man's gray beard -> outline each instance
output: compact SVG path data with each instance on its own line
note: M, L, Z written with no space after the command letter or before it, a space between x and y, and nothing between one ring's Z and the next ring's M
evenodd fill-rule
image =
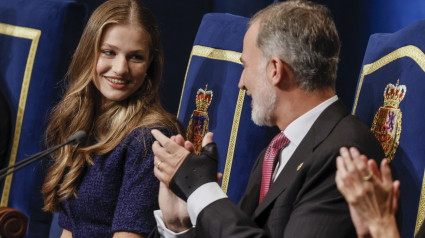
M253 102L251 116L254 123L259 126L273 126L271 122L271 114L275 108L276 98L276 93L274 89L270 83L263 79L264 83L257 89L255 97L252 94Z

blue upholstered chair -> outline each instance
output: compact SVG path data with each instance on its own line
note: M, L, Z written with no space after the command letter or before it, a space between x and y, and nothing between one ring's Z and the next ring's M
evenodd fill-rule
M85 6L68 1L33 0L23 0L19 1L0 1L0 90L8 102L11 112L13 125L11 129L11 148L5 164L12 165L43 149L43 134L45 130L49 108L56 102L61 91L60 83L82 31L87 12ZM42 211L43 201L41 197L41 187L43 179L39 161L7 177L1 190L1 206L13 207L25 213L29 218L29 228L27 237L48 237L51 218L51 214Z
M240 90L237 86L242 70L240 59L244 34L246 32L248 19L234 15L213 13L205 15L199 28L190 57L178 112L178 118L188 129L188 138L200 142L204 133L208 130L214 132L214 141L218 144L219 154L219 171L223 172L222 188L235 203L239 200L245 189L253 163L261 150L265 148L276 131L267 128L254 125L251 119L251 99L247 97L244 90Z
M424 98L425 90L425 21L420 21L392 34L374 34L370 38L363 62L352 112L363 120L366 124L370 126L375 135L382 144L387 156L391 159L392 175L401 181L401 193L398 220L400 231L402 237L412 237L423 221L425 216L425 182L424 178L425 158L425 126L423 122L425 118L425 102Z

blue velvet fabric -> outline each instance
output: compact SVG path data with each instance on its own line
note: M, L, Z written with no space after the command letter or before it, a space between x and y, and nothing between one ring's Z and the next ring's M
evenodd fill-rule
M223 172L226 164L226 160L239 92L238 83L242 70L241 64L229 61L209 58L195 55L191 57L179 111L179 120L187 127L192 113L196 108L195 99L198 88L204 89L208 83L208 89L213 91L212 102L208 109L209 119L209 130L214 132L214 140L217 144L219 152L219 171ZM227 192L228 196L235 202L239 201L245 189L253 163L262 149L266 147L276 131L271 129L254 125L251 119L251 98L246 95L242 105L242 110L239 124L235 123L234 129L238 129L235 145ZM207 46L215 49L241 52L243 39L247 26L248 18L227 14L214 13L205 15L201 24L194 42L194 46Z
M46 120L49 108L55 103L61 90L59 82L63 77L71 56L81 34L85 18L87 14L86 9L83 5L66 1L32 0L20 0L18 1L0 1L0 22L15 27L23 27L41 31L40 37L35 53L33 67L28 69L27 73L31 73L26 102L23 107L19 107L19 102L23 94L23 79L28 61L32 40L14 36L17 32L5 35L3 26L0 35L0 90L5 97L11 110L13 127L10 134L11 142L17 145L16 162L20 161L27 157L40 151L43 147L43 134L45 130ZM39 169L39 163L35 163L13 174L10 186L10 195L5 197L8 206L21 210L29 217L29 228L27 237L48 237L51 218L51 214L42 212L41 208L43 204L40 191L43 180L43 176ZM23 113L22 129L16 126L18 110ZM9 163L10 155L5 163Z
M88 167L78 188L77 198L72 197L61 203L61 212L59 218L59 226L72 232L73 237L112 237L115 231L124 231L136 233L150 233L156 224L153 214L154 209L158 209L158 193L159 183L154 174L152 146L154 139L148 128L137 128L130 133L115 149L104 155L93 157L94 165ZM169 132L162 130L167 136L171 136Z
M404 99L401 102L399 108L402 114L399 146L396 152L394 160L390 164L393 170L393 176L399 179L401 183L401 193L398 220L402 237L413 237L419 204L420 194L424 175L425 161L425 148L423 145L423 139L425 135L425 127L423 123L422 115L425 111L425 104L422 100L425 92L424 72L425 66L425 41L423 37L425 34L425 21L419 21L397 32L390 34L374 34L370 38L363 62L363 66L375 62L384 56L404 46L411 45L418 47L418 56L419 62L415 62L412 57L413 53L404 51L401 55L410 54L411 56L404 56L400 58L395 57L381 65L382 67L371 73L366 73L361 85L359 80L356 94L359 93L357 105L355 109L354 114L360 117L367 125L371 126L375 115L379 108L383 106L384 99L383 95L385 87L391 82L394 86L399 78L399 85L405 85L407 89ZM364 68L362 72L365 73Z

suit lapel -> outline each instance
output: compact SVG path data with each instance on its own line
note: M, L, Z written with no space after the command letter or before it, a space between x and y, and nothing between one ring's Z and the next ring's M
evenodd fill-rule
M323 111L304 138L287 163L284 168L270 188L269 192L266 195L261 203L259 204L254 213L254 218L258 217L270 204L294 182L298 173L298 166L306 160L312 158L312 154L314 150L329 134L340 120L348 114L349 112L340 100L338 100Z
M260 191L261 187L262 169L262 165L266 149L264 149L259 155L251 173L250 179L247 187L243 197L241 199L239 203L239 206L243 211L251 216L254 212L258 205Z

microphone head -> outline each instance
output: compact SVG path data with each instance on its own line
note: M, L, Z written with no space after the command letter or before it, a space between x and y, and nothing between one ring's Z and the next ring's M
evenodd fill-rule
M82 130L80 130L78 131L73 134L68 138L67 142L72 144L75 145L83 141L86 137L86 132Z

